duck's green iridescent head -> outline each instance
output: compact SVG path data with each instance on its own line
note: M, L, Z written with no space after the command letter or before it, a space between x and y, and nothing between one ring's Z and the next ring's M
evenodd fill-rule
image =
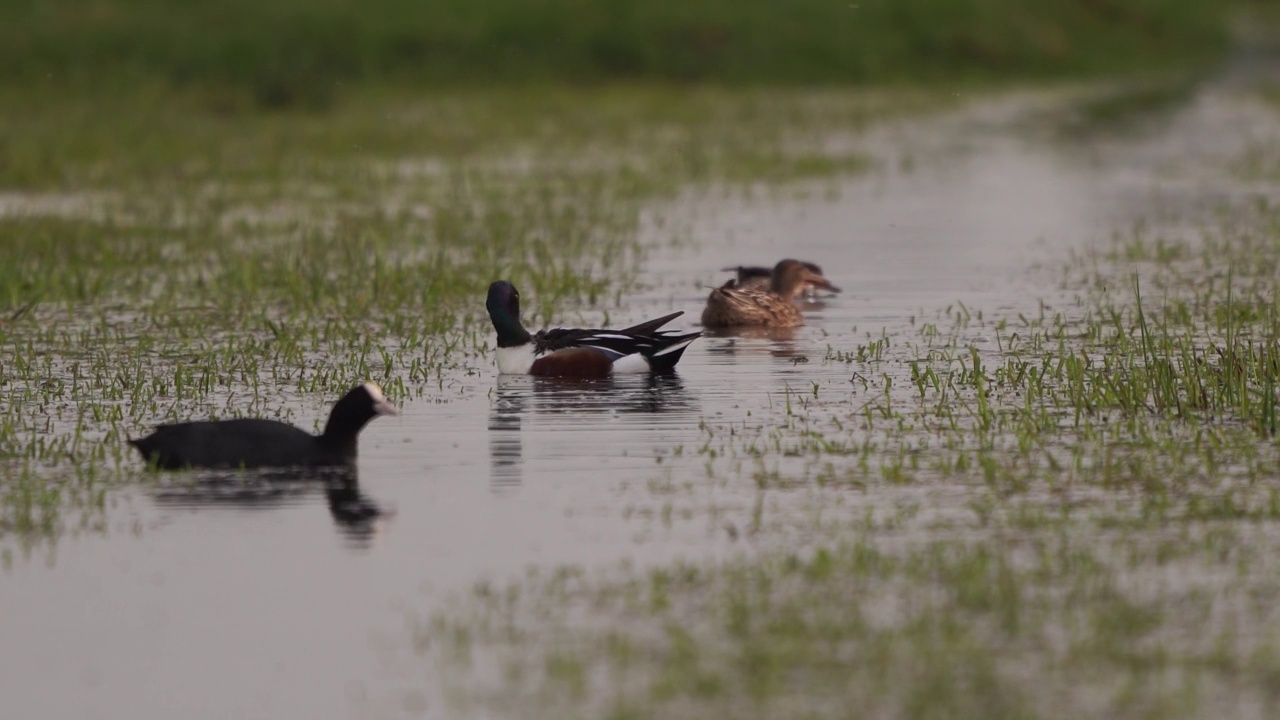
M512 347L524 344L530 341L530 335L523 327L520 321L519 291L508 281L497 281L490 284L486 305L490 317L498 336L498 347Z

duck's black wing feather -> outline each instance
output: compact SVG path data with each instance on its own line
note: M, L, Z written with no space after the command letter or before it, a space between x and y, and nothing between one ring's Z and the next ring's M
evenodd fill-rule
M534 336L535 353L540 355L570 348L590 348L605 354L612 361L638 353L645 357L653 368L659 370L670 370L682 355L685 348L694 340L701 336L701 331L684 333L675 331L658 331L660 327L684 313L677 312L620 330L604 329L574 329L558 328L541 331Z
M591 348L606 354L612 362L631 354L651 352L654 346L654 337L650 335L603 329L575 329L555 328L538 332L534 337L535 353L540 355L570 348Z
M767 267L759 266L732 266L723 268L721 272L734 272L739 283L750 280L762 278L769 279L772 274L772 269Z
M676 312L631 326L618 331L619 333L642 334L651 334L674 319L684 314L684 311L676 311Z
M682 333L675 331L663 331L655 334L656 346L654 351L645 355L652 370L656 372L668 372L672 371L689 345L695 340L702 336L702 331L694 331Z

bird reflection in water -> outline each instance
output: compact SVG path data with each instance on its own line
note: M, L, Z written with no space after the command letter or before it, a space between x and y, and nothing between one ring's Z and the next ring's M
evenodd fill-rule
M491 489L495 492L507 492L521 485L524 466L522 424L526 418L538 417L542 428L553 427L555 416L585 420L599 415L604 422L610 416L621 414L643 422L646 415L697 412L697 402L677 374L639 373L595 379L565 378L510 375L499 376L492 398L489 422L491 473Z
M806 355L796 340L797 331L802 328L735 327L728 328L706 329L703 336L708 339L705 352L719 363L730 361L741 355L761 356L766 354L778 358L790 359Z
M361 549L371 547L379 531L380 522L394 514L393 510L383 507L360 491L356 468L302 468L255 471L202 471L173 478L174 482L160 486L153 491L155 502L162 507L179 508L219 507L247 511L261 511L305 504L320 491L324 493L327 506L337 529L349 546Z
M492 400L488 427L491 465L490 487L495 492L504 492L520 485L523 451L521 427L533 378L529 376L500 376Z

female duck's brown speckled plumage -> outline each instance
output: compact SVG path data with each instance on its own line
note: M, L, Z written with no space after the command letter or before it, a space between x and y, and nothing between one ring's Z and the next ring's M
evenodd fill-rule
M733 280L711 292L702 316L702 326L710 328L740 327L744 326L789 327L803 325L803 317L792 300L808 285L831 289L832 285L820 274L814 272L804 263L791 258L779 262L773 269L768 289L738 286Z
M764 291L770 289L772 278L772 269L761 266L733 266L724 268L723 272L734 272L736 276L734 280L730 281L731 287L755 289ZM816 296L815 285L805 282L796 294L808 297ZM814 274L819 276L823 275L822 269L814 263L801 261L804 266ZM841 288L828 284L824 286L829 292L839 293Z

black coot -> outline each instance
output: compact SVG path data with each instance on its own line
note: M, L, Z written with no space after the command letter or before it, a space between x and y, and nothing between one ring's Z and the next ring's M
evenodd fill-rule
M334 405L322 435L317 436L282 422L259 419L190 422L158 426L150 436L128 440L147 461L162 469L211 468L313 467L351 465L357 458L357 436L366 424L377 415L397 415L397 409L387 401L376 384L366 383L351 390Z

